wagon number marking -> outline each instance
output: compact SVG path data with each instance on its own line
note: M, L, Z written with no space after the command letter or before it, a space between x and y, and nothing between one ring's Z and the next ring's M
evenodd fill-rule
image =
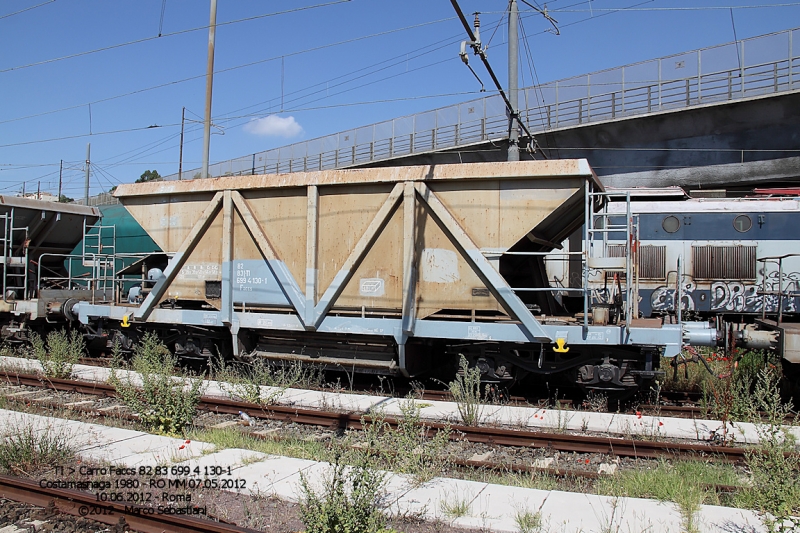
M259 285L264 283L264 278L251 276L251 272L250 269L245 269L243 263L237 263L236 278L236 284L239 284L239 290L252 291L252 287L245 287L245 285Z

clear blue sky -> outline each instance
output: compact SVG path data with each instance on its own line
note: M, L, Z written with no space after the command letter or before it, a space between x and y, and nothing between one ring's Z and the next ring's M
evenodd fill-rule
M147 168L165 175L177 172L181 107L187 107L187 128L183 169L199 167L202 156L202 132L208 35L206 27L209 15L209 0L166 0L162 25L162 0L0 0L0 173L0 194L18 194L25 180L27 191L41 189L56 192L60 159L65 161L64 192L73 198L82 196L86 142L92 142L92 194L134 180ZM217 30L213 109L216 132L211 141L211 162L218 161L476 97L479 86L457 55L464 32L448 0L301 0L293 1L219 0L217 24L255 17L251 20L220 25ZM768 6L733 10L738 39L800 26L800 3L790 1L697 0L553 0L546 5L561 27L560 37L547 32L550 23L519 3L540 82L548 81L734 40L734 30L729 9L674 9L703 7ZM507 0L460 0L464 13L482 12L483 41L490 42L489 58L500 79L506 83L506 29L501 23ZM521 60L522 80L530 84L529 67ZM144 41L93 53L86 52L138 40ZM312 8L273 16L260 16L302 7ZM472 61L485 83L489 77Z

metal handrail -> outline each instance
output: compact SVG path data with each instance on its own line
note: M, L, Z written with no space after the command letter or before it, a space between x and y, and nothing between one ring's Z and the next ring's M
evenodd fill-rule
M762 319L766 319L766 297L770 295L778 295L777 316L776 322L779 326L782 322L783 314L783 300L784 296L788 298L794 297L793 292L788 290L784 293L783 286L783 260L792 257L800 257L799 253L791 253L778 256L773 256L757 258L757 262L762 262L765 266L764 273L762 277L762 291L760 291L762 298ZM778 291L767 291L766 288L767 277L766 272L766 263L774 263L778 265Z
M792 46L800 27L783 31L595 72L522 89L521 115L527 120L533 133L541 133L549 130L719 101L735 100L751 96L789 91L800 86L800 56L796 56ZM416 153L507 138L507 116L499 96L495 95L398 118L214 164L208 174L214 176L293 172L339 168ZM748 65L745 53L756 42L760 58L767 54L774 57ZM709 56L723 56L726 52L729 57L715 60L709 69ZM674 78L674 72L684 70L688 73ZM198 170L189 170L183 174L191 176ZM164 179L178 179L176 173Z

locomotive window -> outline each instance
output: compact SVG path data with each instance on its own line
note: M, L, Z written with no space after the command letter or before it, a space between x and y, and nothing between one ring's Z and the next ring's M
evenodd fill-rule
M734 218L733 224L736 231L743 233L749 231L752 226L752 221L749 216L745 215L739 215Z
M662 228L668 233L675 233L680 227L680 221L676 216L671 215L666 217L665 217L662 223Z

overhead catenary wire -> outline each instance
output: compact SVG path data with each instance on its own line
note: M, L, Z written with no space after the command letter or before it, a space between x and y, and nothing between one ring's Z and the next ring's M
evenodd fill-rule
M94 49L22 65L0 69L0 74L4 73L53 63L106 51L142 43L162 38L175 36L208 29L209 25L181 30L160 35L147 37ZM228 25L292 13L344 3L350 2L352 0L334 0L330 2L308 6L304 6L282 11L248 17L216 24L217 27Z
M543 109L546 104L543 92L541 86L530 46L530 43L525 31L524 24L520 18L519 24L522 37L523 48L531 74L534 93L538 92L537 98L541 103L537 108L545 139L552 139L552 135L549 135L545 126L545 121ZM556 149L556 157L560 159L560 154L554 146L552 142L548 140L547 144L549 150Z
M640 8L626 8L626 11L636 12L641 11L649 11L653 12L664 11L696 11L719 10L742 9L762 9L769 8L792 7L800 6L800 2L795 3L769 4L729 6L698 6L676 7L662 7ZM619 10L615 8L601 8L593 7L590 9L582 9L562 8L550 9L549 12L553 13L557 12L561 13L578 12L611 12Z
M374 80L366 84L351 88L335 93L329 96L334 96L375 83L396 77L407 73L437 65L450 59L445 60L413 69L400 73L382 78L378 80ZM104 135L116 133L121 133L149 129L177 126L177 124L164 124L145 127L125 129L108 132L102 132L96 133L93 135ZM87 135L83 134L82 135L68 136L49 139L45 139L36 141L29 141L7 145L0 145L0 148L12 146L16 146L28 144L33 144L39 142L50 142L83 137ZM416 100L424 98L429 98L451 96L450 93L439 95L425 95L394 99L393 101L410 100ZM453 43L452 39L443 39L436 42L431 45L427 45L418 49L420 51L445 41L446 44L432 50L433 51L444 48L448 44ZM326 106L327 108L336 107L342 107L356 105L360 105L357 101L356 103L337 104L330 106ZM250 115L246 118L251 118L264 112L262 109L258 114ZM379 101L368 102L369 103L383 103ZM342 83L348 83L355 80L350 80ZM289 109L290 112L294 112L294 109ZM448 18L443 20L452 20L452 18ZM221 120L214 119L218 122ZM224 121L229 119L221 119ZM426 52L420 55L425 55ZM357 79L364 76L359 76ZM386 69L379 69L378 71ZM471 94L465 92L464 94ZM306 97L311 95L304 95ZM383 61L377 64L385 62Z
M104 135L108 135L174 127L180 126L180 123L169 123L171 124L154 125L99 132L79 134L43 139L24 141L0 145L0 148L4 148L27 145L51 142L88 137L94 137ZM410 100L416 100L456 95L471 94L475 94L478 92L462 92L460 93L447 93L431 95L420 95L408 97L403 97L387 100L381 100L362 102L355 102L335 104L325 107L329 108L338 107L350 107L354 105L361 105ZM251 118L259 115L248 115L241 117L234 117L229 120L241 118ZM299 108L297 109L288 109L289 112L308 110ZM434 66L442 62L439 62L427 65L423 68Z
M343 104L339 104L336 106L353 105L363 105L370 102L358 103L360 102L356 102L354 103ZM312 107L309 108L304 108L306 109L301 108L287 109L290 111L294 111L309 110L316 109ZM617 12L624 9L625 8L621 8L620 10L614 10L614 12ZM525 38L526 42L529 36L524 36L524 40ZM582 21L576 21L578 22L574 22L575 25L580 22ZM329 107L327 106L320 106L320 108ZM435 97L435 95L431 95L430 97ZM230 117L231 119L235 117ZM167 141L164 142L168 142L168 139ZM172 137L174 136L169 136Z
M215 75L262 64L278 60L282 57L292 57L348 44L395 33L415 29L429 25L436 24L453 20L454 16L436 20L384 31L325 44L241 64L220 69L215 69ZM170 81L91 101L33 114L1 120L1 124L34 118L84 107L90 104L96 104L110 101L199 79L205 78L206 74L202 73L188 77Z
M534 145L536 141L534 136L530 132L525 124L518 120L518 112L514 108L509 100L502 87L484 53L476 49L476 53L481 59L486 69L493 81L511 116L516 119L517 124L523 129ZM456 0L451 0L451 3L455 10L471 41L476 43L476 37L472 30Z
M24 8L15 12L9 13L4 15L0 15L0 20L14 16L52 3L56 0L49 0L38 4Z

